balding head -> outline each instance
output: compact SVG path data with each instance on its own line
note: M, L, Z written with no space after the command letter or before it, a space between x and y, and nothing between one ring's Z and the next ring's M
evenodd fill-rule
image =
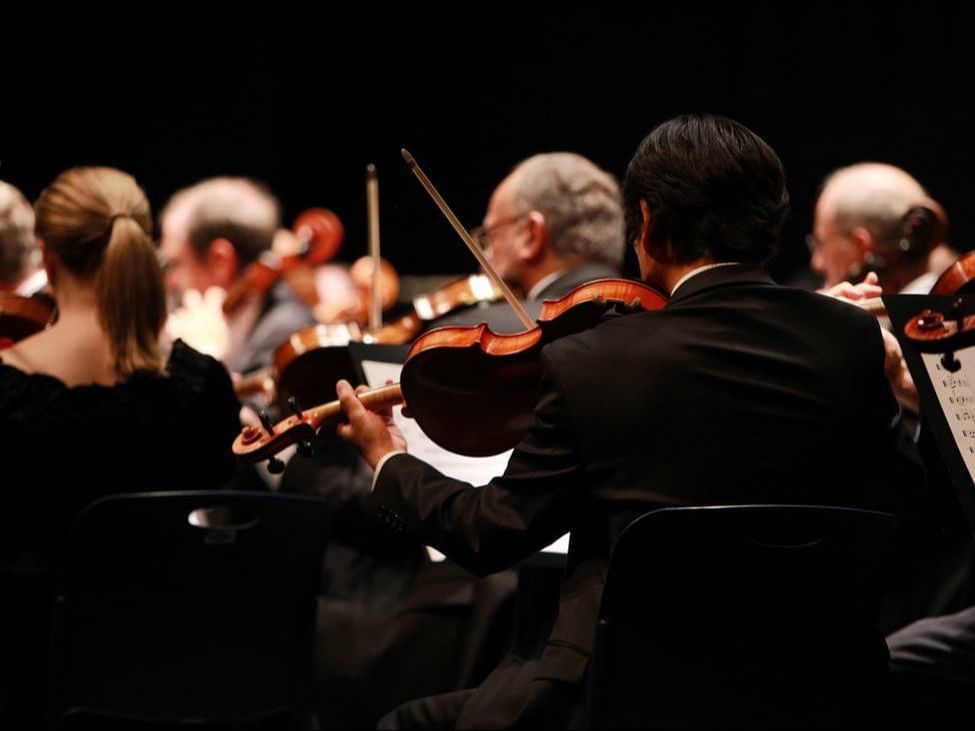
M814 214L814 248L810 265L824 276L828 287L842 280L859 278L869 267L921 269L931 242L926 240L905 251L901 244L905 237L904 222L909 211L921 207L929 209L942 218L937 225L944 227L943 211L916 179L900 168L883 163L867 162L841 168L830 174L823 183Z
M861 163L836 170L825 179L817 206L816 215L830 216L841 231L848 232L857 226L864 226L876 236L888 235L891 225L896 226L911 208L931 204L930 197L920 183L905 171L892 165L880 163Z

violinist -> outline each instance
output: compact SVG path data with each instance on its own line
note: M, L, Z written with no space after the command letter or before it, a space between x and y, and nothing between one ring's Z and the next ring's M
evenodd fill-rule
M946 245L947 219L943 208L931 198L919 182L902 169L883 163L860 163L833 171L824 181L815 207L813 231L807 238L810 251L810 267L823 277L827 289L846 280L859 281L869 271L875 271L883 293L927 294L945 265L958 257ZM904 221L912 209L928 210L926 220Z
M266 188L248 179L220 177L205 180L174 194L161 213L161 252L166 262L166 287L172 295L183 298L184 306L172 315L167 326L171 334L194 344L194 336L202 340L201 347L222 360L233 373L247 373L272 364L274 350L294 332L314 323L313 315L284 282L279 280L267 293L254 292L229 312L224 312L222 296L242 275L246 267L271 248L274 236L280 228L279 203Z
M924 477L911 445L902 443L897 406L883 373L884 347L873 317L834 299L775 285L763 267L776 248L789 205L784 172L777 155L762 139L736 121L709 115L686 115L661 123L644 139L628 167L623 187L627 242L635 246L643 280L672 295L663 309L607 319L589 331L555 340L542 351L542 383L530 430L514 451L504 475L479 488L444 476L413 456L385 413L366 410L347 382L336 387L349 422L339 429L376 469L372 501L394 532L424 540L473 572L485 574L511 565L569 531L571 538L557 621L541 657L506 660L476 689L404 704L384 718L381 727L500 728L512 726L583 727L584 682L603 582L611 550L626 524L647 510L662 506L749 503L804 503L860 506L902 512ZM844 676L843 668L830 668L830 677ZM839 358L837 343L848 349Z
M496 188L490 199L483 224L472 232L501 278L524 295L524 307L533 319L538 316L544 300L558 298L583 283L597 279L618 276L624 253L622 234L622 212L618 186L613 177L582 156L571 153L538 154L521 162ZM436 320L435 326L470 325L486 321L495 332L516 332L525 329L506 302L494 302Z
M17 293L22 285L36 272L41 271L40 262L40 253L34 240L34 214L32 206L17 188L0 180L0 293Z

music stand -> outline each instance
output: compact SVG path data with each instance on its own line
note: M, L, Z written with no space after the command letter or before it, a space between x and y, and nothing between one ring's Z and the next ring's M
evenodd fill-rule
M904 357L920 396L921 416L930 429L937 443L950 478L968 520L969 526L975 533L975 349L968 343L975 343L971 338L944 341L941 345L923 345L905 335L906 324L926 309L943 314L947 321L964 314L975 314L975 294L950 297L926 295L884 295L883 300L895 334L901 346Z

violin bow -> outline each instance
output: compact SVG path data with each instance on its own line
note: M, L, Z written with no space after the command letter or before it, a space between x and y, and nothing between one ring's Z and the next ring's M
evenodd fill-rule
M482 268L515 311L518 317L527 330L533 328L535 324L522 305L507 285L498 275L470 234L463 226L432 183L419 166L415 159L406 149L402 147L401 152L404 159L415 175L479 263Z
M380 269L379 208L378 178L375 165L371 163L367 166L367 198L369 249L372 265L372 283L370 296L369 327L369 332L376 332L382 327L382 304L380 288Z

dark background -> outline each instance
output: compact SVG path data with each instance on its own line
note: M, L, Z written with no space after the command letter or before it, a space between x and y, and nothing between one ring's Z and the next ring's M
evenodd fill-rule
M70 18L52 6L3 23L0 176L33 197L60 171L75 164L109 164L131 171L146 189L156 210L176 188L215 174L244 174L265 181L281 197L287 222L308 206L328 206L342 218L348 233L339 259L349 262L365 252L365 164L375 162L380 174L383 254L404 274L472 271L475 264L398 156L405 143L468 227L480 222L492 187L521 159L536 152L573 149L619 176L640 140L654 124L683 111L709 111L735 117L762 135L784 159L794 210L773 273L786 280L807 263L803 237L809 229L817 185L832 168L865 159L892 162L914 174L949 211L954 246L967 251L975 240L969 176L975 156L971 22L963 5L900 6L804 5L716 6L686 3L645 5L639 10L461 4L433 10L317 6L300 10L281 4L220 9L220 20L206 4L78 11Z

